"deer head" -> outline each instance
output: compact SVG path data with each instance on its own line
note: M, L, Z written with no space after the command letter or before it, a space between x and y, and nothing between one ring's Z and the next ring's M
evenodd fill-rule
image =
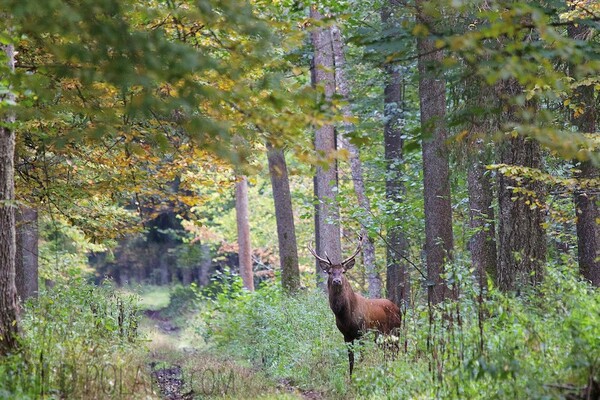
M325 258L319 256L310 245L308 249L311 253L318 261L319 265L323 271L329 275L328 283L333 286L341 286L343 283L343 274L355 265L355 258L361 250L362 238L359 237L359 242L356 250L350 257L338 264L333 263L325 252Z

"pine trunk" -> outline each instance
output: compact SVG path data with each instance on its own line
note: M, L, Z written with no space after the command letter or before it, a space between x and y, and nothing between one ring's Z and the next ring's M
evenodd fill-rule
M32 297L37 297L38 289L38 214L37 210L29 207L22 207L16 215L17 245L15 266L17 294L22 302Z
M479 285L482 290L487 289L487 275L495 280L497 268L497 255L495 235L495 218L493 206L493 197L492 180L485 167L487 160L481 139L475 139L471 146L467 179L468 187L470 227L474 233L470 240L469 245L472 262Z
M419 95L420 101L423 162L425 229L426 240L425 247L428 281L428 292L430 303L436 304L442 301L449 295L447 285L442 276L445 272L445 261L452 258L453 243L451 197L449 178L449 165L448 150L445 144L447 137L447 130L445 122L446 106L445 81L437 69L443 62L443 53L437 49L433 39L429 37L421 37L417 41L419 80ZM432 21L423 11L424 0L417 0L417 16L418 22L427 26L431 26Z
M15 134L9 127L15 120L14 115L3 115L3 122L8 125L0 127L0 356L4 356L15 351L18 346L17 338L18 334L18 309L17 294L15 282L15 267L16 245L14 176ZM9 69L14 72L14 46L6 45L2 48L6 54L9 64ZM14 95L9 92L2 100L14 101Z
M482 108L488 111L472 117L466 127L469 132L469 139L466 145L468 167L467 172L469 211L469 227L473 233L469 242L469 248L476 278L482 294L487 291L487 276L496 281L497 264L496 231L493 184L490 172L486 170L486 165L491 163L493 147L486 144L486 138L491 136L498 131L499 117L492 112L500 107L494 92L494 88L481 79L473 72L464 84L468 100L468 106L475 110Z
M404 106L403 79L398 65L389 63L384 65L385 71L384 102L384 138L386 169L386 199L393 204L401 205L405 194L402 169L404 160L403 151L403 116ZM410 296L410 281L406 259L409 245L401 225L397 224L388 227L387 238L387 263L386 280L387 297L400 307L408 305ZM383 6L381 14L382 21L386 30L390 30L394 21L391 17L393 11L398 2L394 0L389 0L387 5Z
M498 259L497 286L504 291L514 291L518 293L525 287L538 284L542 279L547 246L545 232L543 227L544 217L543 204L545 196L543 184L537 181L527 181L520 183L510 177L499 173L498 177L499 215L498 238ZM510 134L500 146L500 162L504 164L542 169L542 156L539 143L532 139ZM522 92L522 88L513 78L498 86L500 98L506 102L501 120L508 122L517 120L517 109L511 101ZM522 187L531 195L515 195L513 188ZM534 112L536 106L530 105L530 112Z
M574 199L576 211L576 227L578 243L578 258L580 272L582 276L596 287L600 287L600 212L599 208L600 198L597 188L585 187L575 193ZM575 93L576 104L583 104L583 113L572 117L574 125L578 127L579 132L590 133L597 131L597 125L598 113L593 86L580 86ZM580 163L576 177L581 180L596 179L600 178L600 169L589 161L585 161ZM589 40L592 34L591 27L580 25L568 27L568 33L571 38L579 40Z

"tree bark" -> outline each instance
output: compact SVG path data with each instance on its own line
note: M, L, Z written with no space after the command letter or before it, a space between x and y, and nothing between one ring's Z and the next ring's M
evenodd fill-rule
M499 116L490 112L485 112L481 115L471 117L466 127L469 133L468 140L465 144L468 164L467 175L469 210L469 226L473 233L469 243L469 248L472 262L481 294L487 291L487 275L495 282L497 271L497 255L495 214L493 204L494 198L493 185L491 174L486 171L486 165L491 164L492 154L491 148L486 147L486 139L499 130ZM481 79L476 77L475 70L465 82L466 100L469 107L476 109L495 110L499 108L494 88Z
M535 203L543 203L545 197L543 184L535 181L527 181L520 183L510 177L499 173L498 178L499 214L498 241L498 262L497 285L502 291L514 291L518 293L526 286L538 284L542 280L546 251L546 236L543 228L544 216L543 208ZM500 162L504 164L521 166L542 169L542 157L539 143L530 138L511 135L501 144L500 153ZM510 103L513 98L521 93L523 88L512 78L502 82L499 86L499 97L509 103L502 107L505 111L502 116L503 121L517 121L517 107ZM520 186L534 195L526 198L521 195L516 200L513 188ZM536 108L530 103L529 107Z
M17 294L21 301L23 302L32 297L36 297L39 289L38 280L38 213L36 209L28 207L21 207L16 216L17 244L15 265Z
M486 173L487 158L483 146L483 140L476 138L471 144L467 180L468 188L470 228L474 231L469 243L471 257L477 280L481 290L487 290L487 274L495 281L497 268L497 255L495 235L495 218L493 206L493 198L492 181L490 175ZM476 132L471 132L476 136Z
M8 125L0 127L0 356L4 356L16 350L18 346L17 338L19 333L17 292L15 282L16 229L15 224L14 162L15 146L15 135L9 125L15 122L14 115L10 112L3 116L3 122ZM14 45L6 45L1 48L6 54L9 65L9 72L14 72ZM14 94L10 92L2 96L1 101L15 101Z
M353 127L351 123L346 120L343 124L341 131L340 140L341 145L348 150L351 173L358 204L364 213L365 217L363 221L360 221L361 226L360 233L363 239L363 245L362 249L364 266L367 274L369 297L374 298L381 298L382 284L377 268L375 260L375 249L373 241L369 234L367 227L368 222L366 221L371 214L371 209L370 202L366 194L363 176L362 165L358 148L351 142L348 136ZM342 108L342 112L345 118L349 119L352 115L349 104L349 85L346 78L345 67L345 63L344 44L340 29L337 25L332 25L331 32L334 59L336 91L346 103Z
M339 217L339 207L336 200L336 196L338 184L336 161L332 161L327 164L320 163L317 167L314 182L314 189L316 201L315 212L315 224L316 250L318 254L327 254L334 263L342 262ZM314 87L322 86L324 91L324 103L328 105L335 92L334 62L333 57L332 41L330 29L321 27L313 30L311 35L314 52L312 79ZM329 157L336 149L336 139L334 125L326 124L318 128L315 133L315 150L320 156ZM317 286L326 291L327 274L323 273L316 260L315 265L317 277ZM310 11L310 17L316 21L322 21L322 16L314 5Z
M449 165L448 150L445 143L447 136L447 129L445 123L446 104L445 81L436 69L443 61L443 53L437 49L433 39L429 37L420 37L417 41L419 80L419 91L421 118L421 128L423 137L422 150L423 156L425 231L426 239L425 247L428 281L428 296L431 303L436 304L444 300L448 294L447 285L442 276L445 271L444 264L447 259L451 259L453 246L451 196L449 178ZM427 0L417 0L417 19L419 23L429 27L433 21L424 13L423 6Z
M389 203L401 206L405 192L402 167L404 161L402 136L404 125L403 117L404 105L403 80L398 64L393 63L384 64L385 75L384 98L384 140L386 167L386 197ZM400 307L405 307L409 304L410 288L409 270L405 259L408 255L409 243L399 223L388 227L387 236L387 279L386 283L387 297ZM385 30L390 30L394 21L391 17L394 7L398 5L396 0L390 0L382 7L381 18Z
M299 270L297 245L294 219L288 173L285 157L283 150L272 148L268 143L268 161L271 180L276 218L281 269L281 274L282 285L285 291L294 292L298 290L300 285L300 275Z
M181 269L182 283L182 285L187 286L188 286L192 283L193 269L189 267L185 267Z
M582 276L596 287L600 287L600 212L599 208L600 198L597 188L583 187L574 194L574 199L576 211L576 226L578 246L578 259L580 272ZM578 116L572 115L572 121L579 131L587 133L596 132L597 128L598 113L596 99L594 99L594 86L580 86L575 93L576 103L583 105L583 113ZM582 161L579 166L579 172L575 175L579 180L590 179L598 179L600 175L600 169L588 161ZM571 38L579 40L589 40L592 32L589 26L581 25L577 26L569 26L568 33Z
M168 251L170 246L168 244L160 243L157 246L157 250L159 251L158 258L158 285L165 286L169 285L169 281L170 275L169 273L170 259L171 258Z
M241 176L236 184L236 213L238 237L239 255L239 264L240 274L242 278L244 288L250 291L254 290L253 268L251 253L249 218L248 192L247 179L245 176Z
M211 261L210 247L206 244L200 244L201 248L201 257L200 264L198 267L198 281L201 287L207 286L210 282L210 278L209 274L210 274Z

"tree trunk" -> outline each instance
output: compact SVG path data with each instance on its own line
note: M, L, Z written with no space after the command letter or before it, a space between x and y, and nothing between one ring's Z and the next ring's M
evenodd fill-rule
M38 213L36 209L28 207L21 207L16 216L16 226L17 242L15 266L17 295L23 303L30 297L37 297L38 289Z
M200 244L201 248L201 257L200 264L198 268L198 277L199 285L203 287L208 285L210 282L210 276L209 276L211 264L211 260L210 247L205 244Z
M588 187L575 192L575 201L577 217L578 259L580 272L585 279L592 283L595 287L600 287L600 212L599 208L600 198L597 188ZM600 170L589 161L585 161L579 166L580 171L577 175L577 179L596 179L600 178Z
M338 184L337 173L337 165L335 161L331 161L328 165L317 165L314 183L314 188L316 200L315 217L316 250L318 254L327 254L333 262L338 263L342 261L339 219L339 207L336 201L336 196ZM334 64L331 33L329 28L315 28L311 34L314 51L312 74L312 80L315 87L322 86L324 90L325 103L328 104L335 92ZM334 126L326 123L315 131L315 150L320 156L329 157L336 149L336 140ZM315 265L317 273L317 285L325 291L327 275L323 273L316 260ZM314 5L310 11L310 17L318 22L322 17Z
M473 266L481 290L487 290L487 273L495 280L497 268L497 255L495 235L495 218L493 206L493 194L491 176L485 172L487 161L482 139L476 138L470 145L469 163L467 180L468 184L469 209L470 227L474 232L469 244ZM471 132L476 135L476 132Z
M486 169L486 165L491 163L493 147L486 146L486 137L492 136L499 129L499 116L489 111L482 114L471 117L465 128L469 131L468 141L465 143L467 155L466 160L468 164L467 175L469 210L469 226L473 233L468 244L476 278L478 282L481 296L487 290L487 278L488 274L495 282L497 269L496 226L495 221L493 184L490 173ZM466 99L468 107L476 110L482 107L486 110L497 110L499 106L493 86L488 85L484 80L476 77L476 73L472 70L465 82ZM480 61L485 62L486 58Z
M375 248L367 228L368 220L371 215L371 209L370 202L366 194L361 163L359 150L355 145L351 143L348 135L352 128L352 124L346 120L342 126L340 138L341 145L348 150L351 172L354 188L358 203L364 214L363 221L360 221L361 227L361 236L364 238L362 251L365 269L367 274L369 296L372 298L381 298L382 283L377 268L375 260ZM349 104L349 87L345 71L345 65L344 44L340 29L336 24L331 27L332 46L333 48L336 91L346 103L342 108L342 112L345 118L350 118L352 115Z
M18 306L15 279L15 264L16 246L14 174L15 134L9 127L2 126L0 130L0 356L4 356L16 350L18 346L17 338L18 334ZM6 45L1 48L6 54L8 60L10 72L14 71L14 46ZM3 115L3 121L9 126L16 120L13 114ZM14 95L10 92L2 96L1 101L15 101Z
M428 281L428 295L431 303L436 304L444 300L448 294L446 282L442 278L445 261L452 257L453 243L451 197L449 179L449 165L448 150L445 144L447 136L447 129L445 125L446 102L445 87L445 81L437 69L441 65L443 58L443 53L437 50L433 39L429 37L420 37L417 41L419 80L419 91L421 118L421 127L423 138L422 150L423 156L425 230L426 240L425 247ZM417 0L417 18L419 23L428 26L432 25L431 18L424 13L423 6L427 0Z
M165 286L169 284L169 264L170 257L168 253L169 246L161 243L157 246L160 253L158 256L159 257L158 264L158 285Z
M575 192L574 199L576 210L576 225L578 244L578 258L580 272L584 278L592 283L595 287L600 287L600 212L599 208L600 198L597 188L585 187ZM572 115L573 124L578 127L578 131L587 133L596 132L598 113L593 86L580 86L575 93L576 103L583 105L583 112L578 116ZM578 174L575 176L579 179L598 179L600 175L600 169L588 161L580 162ZM571 38L579 40L589 40L592 32L588 26L581 25L577 26L569 26L568 33Z
M386 197L388 202L399 205L403 202L405 191L402 168L403 164L403 145L402 132L404 125L403 118L404 104L403 81L398 65L391 63L384 64L385 72L384 101L384 140L386 167ZM409 245L400 223L388 227L387 236L387 280L386 285L387 297L402 308L408 306L410 295L409 269L404 257L408 256L407 252ZM394 7L398 5L396 0L390 0L382 7L381 18L385 30L389 30L394 20L390 20Z
M253 268L251 252L250 236L248 194L247 177L241 176L236 184L236 213L238 237L239 255L239 264L240 274L242 278L244 288L250 291L254 290Z
M300 280L297 245L291 195L289 184L288 171L283 150L273 148L268 144L269 149L268 154L268 161L271 180L276 218L278 238L282 285L285 290L289 292L294 292L299 289L300 284Z
M187 286L191 284L192 282L192 278L193 272L192 268L188 267L183 267L181 270L182 281L182 285Z
M534 181L528 181L520 183L510 177L498 174L499 217L498 238L499 242L497 284L502 291L515 291L519 293L521 289L529 285L535 285L542 281L546 250L546 237L542 224L544 220L543 206L535 204L544 202L544 189L542 183ZM500 162L504 164L530 167L542 169L542 157L539 143L532 139L519 136L511 136L501 144L500 155ZM509 102L522 92L522 88L513 78L499 84L499 97ZM508 104L503 107L505 111L502 116L502 121L516 121L516 106ZM513 188L522 187L533 195L525 198L521 195L516 200Z

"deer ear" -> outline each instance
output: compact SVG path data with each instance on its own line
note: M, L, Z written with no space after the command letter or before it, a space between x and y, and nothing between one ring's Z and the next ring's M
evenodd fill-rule
M319 265L324 272L329 273L329 271L331 268L331 264L328 263L324 261L320 261L319 259Z
M355 264L355 259L353 258L344 263L342 267L345 269L343 270L348 270L352 268Z

